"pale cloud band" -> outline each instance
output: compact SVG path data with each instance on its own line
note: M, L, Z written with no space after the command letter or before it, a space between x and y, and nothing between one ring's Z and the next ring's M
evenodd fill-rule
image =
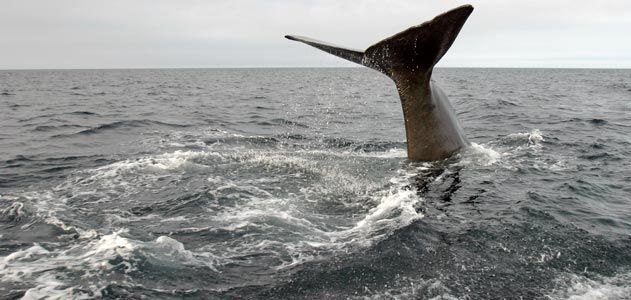
M259 1L218 0L202 1L173 1L155 0L135 1L3 0L0 12L0 69L48 68L143 68L181 67L186 68L223 67L254 67L351 66L351 64L308 48L291 43L282 37L286 34L301 34L347 46L362 49L383 38L410 26L418 24L446 10L465 3L461 1L421 1L417 0L385 1L380 0L350 1L329 0ZM438 66L446 67L552 67L631 68L631 1L516 1L486 0L469 2L476 8L453 47Z

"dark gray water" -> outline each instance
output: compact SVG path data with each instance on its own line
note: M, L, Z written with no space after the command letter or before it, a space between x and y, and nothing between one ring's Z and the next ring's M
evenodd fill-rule
M197 298L206 299L255 298L410 299L631 299L631 70L436 69L434 79L449 96L473 146L449 160L430 164L409 163L406 159L402 112L394 86L386 77L367 69L230 69L216 70L0 71L0 298L139 298L156 299Z

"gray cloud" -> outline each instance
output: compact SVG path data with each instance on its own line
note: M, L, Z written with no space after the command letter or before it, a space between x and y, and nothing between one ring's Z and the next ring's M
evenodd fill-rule
M408 0L392 1L365 0L361 1L306 0L288 1L247 1L243 0L185 1L145 0L133 1L5 0L0 11L0 35L3 40L0 49L0 68L132 68L155 67L244 67L283 66L350 66L350 64L307 47L282 39L285 33L301 34L356 48L364 48L385 37L426 20L443 11L465 3L461 1L428 1ZM483 0L471 2L476 8L452 49L441 61L441 66L488 67L608 67L631 68L631 2L614 0L599 2L579 0L545 1L541 0L523 1Z

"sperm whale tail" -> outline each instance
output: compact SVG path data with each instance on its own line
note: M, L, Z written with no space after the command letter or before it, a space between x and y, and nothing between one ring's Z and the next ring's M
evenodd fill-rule
M437 16L431 20L403 31L381 41L369 47L364 51L346 48L309 38L300 36L288 35L284 37L292 40L299 41L342 58L374 69L387 75L396 81L402 74L406 77L410 74L428 76L434 66L450 48L465 22L473 10L472 5L464 5Z
M371 68L386 74L395 82L401 101L404 116L409 160L429 161L447 158L468 144L451 106L445 95L431 80L433 67L441 59L451 46L473 9L471 5L464 5L439 15L431 20L403 31L368 47L365 51L350 49L304 37L287 35L288 39L302 42L339 57Z

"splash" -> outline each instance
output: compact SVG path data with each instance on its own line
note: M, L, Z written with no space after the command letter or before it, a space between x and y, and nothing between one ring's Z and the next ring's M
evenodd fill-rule
M464 166L488 166L492 165L496 163L501 159L502 155L489 146L485 146L480 144L475 143L471 143L471 145L465 149L463 153L459 154L460 160L457 164Z

